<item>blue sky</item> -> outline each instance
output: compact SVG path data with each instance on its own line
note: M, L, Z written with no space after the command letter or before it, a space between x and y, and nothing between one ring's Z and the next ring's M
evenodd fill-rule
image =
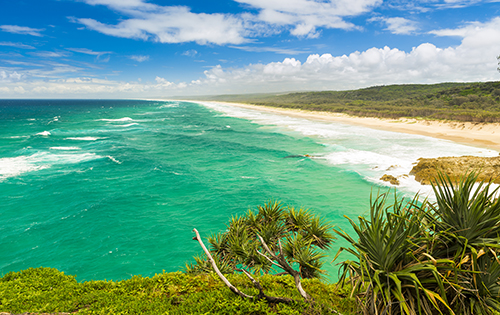
M0 98L151 98L172 96L293 91L306 90L341 90L388 84L485 81L500 80L496 56L500 55L500 1L424 0L420 1L394 0L174 0L15 0L0 3Z

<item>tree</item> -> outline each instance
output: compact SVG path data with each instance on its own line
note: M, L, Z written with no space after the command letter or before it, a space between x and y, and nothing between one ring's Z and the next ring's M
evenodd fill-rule
M233 217L228 224L225 232L220 232L208 238L211 248L207 251L195 228L196 238L207 255L208 261L199 257L196 258L196 265L186 265L186 272L206 272L214 269L220 276L224 273L237 271L245 273L252 281L262 294L258 281L253 278L252 274L267 273L283 273L291 275L294 279L297 289L305 300L311 300L310 296L302 287L300 278L311 278L318 277L324 273L322 269L324 255L322 251L328 248L334 239L331 224L321 219L307 210L290 207L283 207L280 203L271 201L259 207L257 212L250 210L244 215ZM269 299L265 295L260 296ZM231 288L227 281L226 285ZM219 268L223 272L218 272Z

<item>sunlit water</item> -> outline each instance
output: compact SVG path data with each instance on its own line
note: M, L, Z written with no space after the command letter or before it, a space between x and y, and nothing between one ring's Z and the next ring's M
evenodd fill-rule
M307 120L211 103L200 104L184 102L85 100L5 100L0 102L0 251L0 274L38 266L52 267L76 276L79 281L94 279L126 279L134 275L150 276L160 272L178 270L195 255L202 253L199 245L192 239L195 226L204 236L223 229L230 218L271 199L281 200L286 205L309 208L343 229L350 231L345 215L353 218L367 213L370 192L389 188L377 178L386 173L396 175L407 174L417 158L457 155L494 156L497 152L421 136L381 131L361 127ZM416 191L429 192L410 177L401 179L400 192L412 196ZM337 268L329 259L326 266L332 280L336 278ZM331 256L346 242L339 240L331 248ZM291 155L312 155L312 157L285 158Z

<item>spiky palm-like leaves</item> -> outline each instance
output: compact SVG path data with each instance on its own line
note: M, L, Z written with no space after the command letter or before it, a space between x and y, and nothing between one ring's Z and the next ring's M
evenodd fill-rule
M371 202L370 218L359 217L359 223L349 220L357 235L357 240L338 229L337 233L351 243L353 248L342 248L357 257L356 261L344 261L341 280L345 281L349 278L354 284L353 292L360 299L365 314L467 314L491 314L493 310L500 310L500 232L500 202L495 196L496 190L491 191L489 184L482 183L475 187L476 174L472 173L465 176L456 184L447 177L441 175L433 185L437 200L436 204L418 203L416 199L406 203L396 199L394 205L386 206L387 194L381 195Z
M449 277L453 280L452 285L454 290L448 290L451 306L461 314L491 314L492 309L500 311L500 202L497 195L498 188L492 190L490 184L483 182L476 184L477 174L471 172L456 183L446 176L440 174L433 186L437 201L435 205L431 205L431 218L435 234L441 237L441 242L435 244L433 251L434 255L454 259L455 266L452 270L448 270Z
M322 268L324 256L321 251L328 248L334 239L332 232L332 225L306 210L283 206L278 202L271 201L261 206L257 207L257 211L248 210L246 214L232 218L226 226L227 230L211 236L208 240L211 246L210 253L222 263L235 269L244 267L255 272L269 273L274 269L276 273L283 270L275 269L276 265L272 263L261 254L267 254L258 236L262 238L272 252L277 255L282 254L291 266L296 266L303 278L319 277L323 272ZM191 270L195 270L194 266Z

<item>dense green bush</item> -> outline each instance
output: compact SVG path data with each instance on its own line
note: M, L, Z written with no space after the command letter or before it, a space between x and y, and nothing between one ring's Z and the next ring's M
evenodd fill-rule
M354 314L354 302L346 297L346 290L339 290L336 286L323 283L316 279L304 280L304 286L319 303L313 305L300 301L300 296L296 291L291 277L266 275L259 279L268 292L275 295L287 296L299 300L290 304L269 304L261 300L246 300L236 296L213 274L198 275L194 276L179 272L158 274L151 278L136 276L128 280L118 281L93 281L78 283L73 276L69 276L55 269L49 268L32 268L18 272L10 272L0 279L0 312L9 312L16 314L27 312L34 313L58 313L62 312L84 314L246 314L329 314L333 309L345 315ZM244 275L228 275L231 281L250 295L256 291Z

